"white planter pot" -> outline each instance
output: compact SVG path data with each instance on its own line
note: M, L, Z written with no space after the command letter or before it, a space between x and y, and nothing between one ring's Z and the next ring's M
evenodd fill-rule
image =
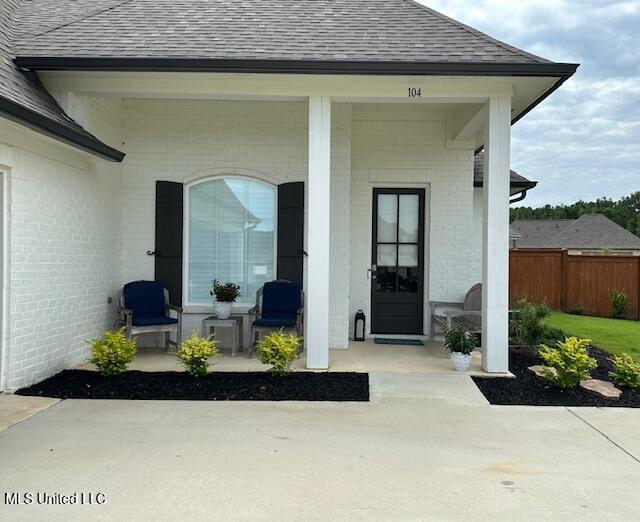
M465 354L458 352L451 352L451 359L453 363L455 370L460 371L465 371L469 368L472 356L471 354Z
M228 319L231 314L232 310L233 304L232 302L222 302L215 300L213 302L214 312L215 316L219 319Z

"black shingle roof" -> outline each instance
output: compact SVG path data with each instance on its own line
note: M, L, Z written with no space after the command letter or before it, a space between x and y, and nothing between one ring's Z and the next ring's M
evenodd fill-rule
M293 60L328 61L533 64L554 65L551 62L499 41L411 0L121 0L81 1L61 0L33 0L23 4L18 19L19 36L15 53L21 57L75 57Z
M124 155L103 144L70 119L37 81L29 80L11 62L12 58L21 68L34 70L88 68L110 70L180 70L400 74L518 75L557 77L556 87L576 70L576 65L554 63L499 41L411 0L2 0L0 51L0 113L104 156L119 159ZM528 108L550 93L554 86Z
M16 67L13 61L12 44L15 36L14 23L20 0L3 0L0 4L0 81L0 114L12 120L18 121L53 136L95 153L114 159L122 159L122 154L101 142L66 115L57 103L35 77L30 79Z
M532 181L512 170L510 172L510 179L511 193L513 194L524 190L528 190L537 186L538 181ZM474 160L474 187L482 187L483 185L484 150L475 155Z

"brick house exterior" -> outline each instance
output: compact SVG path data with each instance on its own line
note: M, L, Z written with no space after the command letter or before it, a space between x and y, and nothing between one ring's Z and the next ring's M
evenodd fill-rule
M273 186L302 180L307 188L305 248L310 254L304 267L307 294L308 366L321 369L328 365L328 349L348 349L354 314L360 308L371 318L372 216L373 188L382 187L425 189L423 336L429 336L428 301L461 301L469 287L482 280L488 290L484 338L500 340L485 349L485 369L490 372L505 371L506 288L503 274L494 270L508 255L509 127L574 72L575 66L551 62L495 44L495 40L407 2L393 0L397 13L437 36L442 22L483 48L494 45L499 56L456 60L456 53L447 59L413 58L407 69L380 70L380 58L354 60L352 76L326 64L316 71L247 70L216 70L212 61L206 70L150 66L148 70L99 64L64 63L75 50L103 45L98 31L91 41L71 41L72 49L56 49L56 29L51 29L46 58L41 53L42 40L24 27L50 27L36 10L38 2L10 2L1 22L6 26L19 21L5 47L4 73L0 77L0 93L10 106L0 111L0 169L3 185L3 297L1 389L13 390L85 361L89 355L84 340L113 325L119 288L128 281L154 278L154 261L145 251L154 249L156 181L178 181L187 187L195 181L230 176L257 180ZM53 131L15 116L20 106L38 114L39 96L52 96L62 117ZM19 98L9 77L27 70L37 73L47 93ZM185 305L184 330L186 336L211 312L205 305ZM484 186L474 185L474 154L483 145L487 151ZM319 252L327 220L329 232L325 258ZM319 202L315 196L327 188L331 197ZM340 25L340 15L317 14L329 19ZM68 22L91 26L91 17ZM94 21L97 29L108 14L102 12ZM411 97L411 88L421 89L421 97ZM53 117L41 110L39 123ZM184 9L196 9L195 3L182 2ZM484 201L496 202L483 213ZM404 65L393 57L384 63Z

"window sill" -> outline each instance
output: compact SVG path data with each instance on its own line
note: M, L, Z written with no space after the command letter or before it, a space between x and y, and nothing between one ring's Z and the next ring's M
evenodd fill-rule
M198 304L190 305L186 304L183 308L183 314L202 314L213 315L214 311L212 306L208 305L196 305ZM233 306L232 310L232 314L238 314L243 315L248 314L249 310L255 305L251 304L239 304Z

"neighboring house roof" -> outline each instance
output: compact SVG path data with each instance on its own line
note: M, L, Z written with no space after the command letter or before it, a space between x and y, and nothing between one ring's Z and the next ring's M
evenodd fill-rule
M517 237L516 244L517 248L569 248L591 250L613 249L622 250L640 250L640 238L601 214L585 214L577 219L517 220L510 224L510 235Z
M20 120L18 112L33 111L21 118L41 130L78 143L82 147L113 159L122 159L123 154L102 144L67 117L33 77L27 79L11 62L11 57L19 67L30 70L215 71L346 74L386 74L536 76L555 78L555 83L514 118L525 114L575 72L577 65L556 63L506 44L411 0L3 0L2 31L11 33L6 39L0 77L0 93L10 104L0 106L0 112Z
M37 80L24 74L13 62L12 43L15 36L14 25L17 8L21 2L17 0L3 0L0 5L0 114L10 119L21 123L64 141L69 142L84 149L109 158L121 160L124 155L104 144L67 116L58 104Z
M536 181L532 181L512 170L510 170L510 179L511 195L534 188L539 183ZM483 187L484 163L484 150L475 155L474 160L474 187Z

